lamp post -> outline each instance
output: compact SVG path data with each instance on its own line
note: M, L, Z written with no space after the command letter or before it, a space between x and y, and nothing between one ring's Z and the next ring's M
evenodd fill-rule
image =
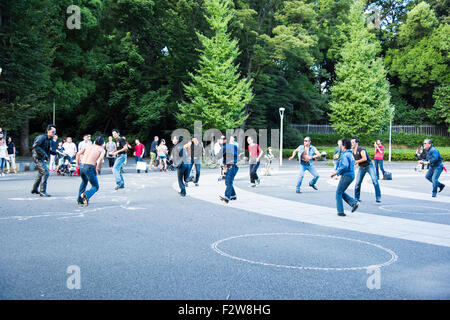
M391 162L391 150L392 132L392 122L395 109L395 108L393 105L391 108L390 119L389 136L389 160L387 161Z
M285 108L284 107L280 107L282 108L279 108L280 120L280 168L282 165L283 147L283 120Z

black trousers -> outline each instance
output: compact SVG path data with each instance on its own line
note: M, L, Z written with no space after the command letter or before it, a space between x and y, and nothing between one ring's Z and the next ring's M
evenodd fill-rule
M251 183L255 183L255 181L259 178L257 174L257 171L260 165L260 161L259 161L255 164L250 164L250 177Z
M35 165L38 171L38 173L34 183L33 188L34 191L38 191L39 186L40 188L40 192L45 193L47 188L47 182L49 175L49 170L44 160L40 160L37 155L37 153L33 150L32 154Z
M187 181L189 173L189 165L182 163L177 169L177 176L180 189L182 194L186 195L185 181Z

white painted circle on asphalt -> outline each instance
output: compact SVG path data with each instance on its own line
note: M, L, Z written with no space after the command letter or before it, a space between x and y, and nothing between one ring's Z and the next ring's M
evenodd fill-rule
M390 205L385 205L378 207L382 210L395 213L422 215L450 215L450 209L433 207L427 206L413 205L395 204ZM423 209L422 211L419 209Z
M211 246L213 250L223 256L236 260L244 262L266 266L291 269L308 270L333 271L365 270L371 268L379 268L388 266L397 261L398 257L395 252L380 245L365 241L354 239L330 235L329 235L298 233L264 233L260 234L247 234L235 236L216 241ZM333 239L349 241L377 248L389 254L390 258L389 260L381 263L364 266L346 267L322 267L302 265L285 265L252 260L237 256L227 253L219 248L220 244L234 239L254 237L266 237L269 236L295 236L312 237Z

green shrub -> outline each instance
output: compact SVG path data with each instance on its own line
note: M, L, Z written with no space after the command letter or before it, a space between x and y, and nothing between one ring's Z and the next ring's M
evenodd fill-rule
M416 149L392 149L392 161L416 161L415 154ZM327 154L326 158L331 161L333 157L334 147L323 147L317 146L319 152L326 152ZM444 148L437 147L441 155L445 161L450 161L450 147L442 147ZM295 149L283 149L283 158L289 158L294 150ZM367 150L371 159L374 157L374 152L373 148L368 148ZM389 158L389 154L388 149L386 149L384 157L385 162ZM297 154L295 159L298 159Z
M393 133L392 136L392 145L403 145L412 148L416 148L419 144L423 144L424 139L432 139L436 147L450 147L450 137L417 134ZM338 134L313 134L299 133L297 129L298 139L295 144L292 132L291 131L289 138L289 144L285 144L285 147L292 148L296 148L300 144L302 144L305 136L310 136L312 140L312 144L316 146L334 146L337 144L337 140L344 138ZM383 145L387 146L389 142L389 133L377 135L375 134L364 136L358 136L361 145L366 147L370 146L371 147L378 137L383 140Z

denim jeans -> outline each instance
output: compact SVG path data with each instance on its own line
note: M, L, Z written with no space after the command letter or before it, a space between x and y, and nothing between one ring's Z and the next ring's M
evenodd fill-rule
M4 171L4 170L6 163L6 158L0 158L0 171Z
M239 169L237 166L232 166L228 168L225 179L226 188L225 192L225 196L227 199L231 199L231 197L235 197L236 195L235 189L234 189L233 185L234 179Z
M82 201L81 195L84 191L88 200L89 199L98 191L99 187L98 179L97 178L95 166L93 165L80 164L80 176L82 180L81 184L80 185L78 197L78 201ZM86 191L86 189L88 182L92 185L90 189Z
M343 200L352 207L355 202L357 201L354 199L345 192L354 179L354 175L342 175L339 181L339 183L336 192L336 201L337 213L344 213L343 202Z
M191 163L190 165L189 163L188 174L188 178L189 178L193 167L195 166L196 171L196 175L194 181L194 183L198 183L200 176L201 164L199 163Z
M308 171L312 174L314 178L311 180L310 184L313 185L316 183L319 178L319 175L317 171L313 165L311 163L311 165L300 163L300 172L298 178L296 189L298 191L300 191L300 189L304 175L305 172Z
M443 163L440 164L440 165L432 167L429 168L426 174L425 178L431 182L433 184L432 195L436 195L438 187L441 187L443 184L438 181L439 178L443 170Z
M122 187L124 187L124 181L122 173L122 168L125 162L126 158L126 154L122 154L117 157L114 163L113 170L113 172L117 186Z
M180 163L182 164L177 168L177 176L180 189L182 194L186 195L186 190L184 181L187 181L189 172L189 165L184 163Z
M356 180L355 191L355 199L359 201L360 199L361 185L365 175L367 172L370 176L375 189L375 194L376 200L381 200L381 191L379 185L378 180L376 176L375 170L372 164L368 166L359 168Z
M385 171L383 165L383 160L380 160L374 159L375 166L376 170L376 174L378 181L379 179L379 166L381 170L381 171L384 177L385 173Z
M251 183L255 183L255 181L259 178L257 174L257 171L260 165L260 161L258 161L258 162L254 164L250 164L250 179Z

